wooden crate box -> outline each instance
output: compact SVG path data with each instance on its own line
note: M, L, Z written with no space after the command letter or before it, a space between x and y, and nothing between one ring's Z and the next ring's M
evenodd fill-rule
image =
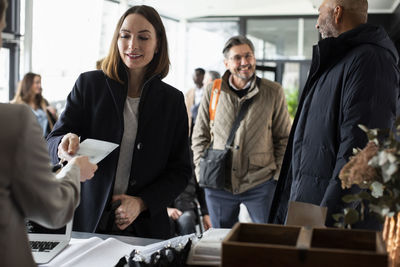
M348 230L332 228L311 228L265 224L251 224L237 223L222 242L222 267L249 266L270 266L277 267L284 266L291 267L296 266L319 267L353 267L357 266L368 267L384 267L388 266L388 259L380 232L360 230Z

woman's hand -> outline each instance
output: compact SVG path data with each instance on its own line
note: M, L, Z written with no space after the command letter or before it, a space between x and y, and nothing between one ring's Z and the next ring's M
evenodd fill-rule
M129 196L124 194L120 195L113 195L112 202L119 200L121 201L121 205L116 209L115 214L115 223L120 230L125 230L139 215L142 211L146 209L146 207L142 199L138 197Z
M68 164L77 164L80 169L80 180L81 182L85 182L86 180L91 179L94 175L94 173L97 169L98 168L96 164L94 164L90 163L89 158L86 156L79 156L71 159Z
M174 220L178 220L181 215L182 215L182 211L179 210L179 209L167 207L167 210L168 216Z
M64 135L58 147L58 157L63 161L70 161L74 155L75 155L79 148L79 137L75 134L71 133L67 133L69 134Z

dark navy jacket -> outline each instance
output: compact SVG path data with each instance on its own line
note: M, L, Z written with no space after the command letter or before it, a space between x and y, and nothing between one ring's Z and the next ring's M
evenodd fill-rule
M350 193L342 190L338 176L340 171L352 154L353 148L364 148L368 140L366 134L357 126L363 124L370 128L392 128L396 115L396 108L399 102L399 83L398 54L392 42L381 27L365 24L342 34L336 38L329 38L322 40L314 47L312 63L309 76L300 99L298 110L293 124L283 162L282 169L275 193L270 216L270 222L279 223L285 223L288 201L300 201L328 207L328 212L326 224L331 227L333 223L332 213L341 212L343 205L341 198L343 194Z
M130 179L127 194L142 198L148 209L140 214L133 224L134 229L138 236L150 238L169 238L170 233L168 216L166 208L185 188L192 172L189 154L187 113L183 93L163 82L157 77L153 77L144 84L139 106L138 126L133 155ZM109 78L101 71L92 71L80 75L67 99L66 107L47 139L51 156L54 163L58 161L57 148L62 136L69 132L74 133L81 137L81 141L87 138L93 138L121 144L124 128L123 112L127 93L126 81L123 85ZM104 209L109 205L112 194L119 153L118 148L99 163L97 171L92 179L81 184L81 202L75 213L73 229L77 231L95 232ZM122 70L123 80L127 80L126 73Z

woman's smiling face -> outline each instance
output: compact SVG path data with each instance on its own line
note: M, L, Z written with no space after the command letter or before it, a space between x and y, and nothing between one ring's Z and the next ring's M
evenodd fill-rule
M122 60L127 67L135 72L144 73L146 67L151 61L157 51L157 38L155 29L149 21L139 14L130 14L125 19L122 24L120 31L119 30L118 47L119 53Z

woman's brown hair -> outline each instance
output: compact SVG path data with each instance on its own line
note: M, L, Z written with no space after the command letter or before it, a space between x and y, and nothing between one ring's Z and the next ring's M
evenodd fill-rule
M37 74L30 72L25 74L21 82L19 83L16 94L13 100L11 101L14 103L20 103L18 104L24 103L29 104L32 98L33 97L34 97L33 101L36 106L42 108L41 106L43 99L42 94L37 94L35 97L33 91L32 93L32 88L34 81L35 77L42 77L38 74Z
M8 4L7 0L0 0L0 20L2 20L5 15L6 7L7 9Z
M105 58L102 63L101 68L106 75L122 84L123 82L118 72L119 64L123 64L119 53L118 46L119 31L126 17L131 14L137 14L141 15L152 24L156 32L157 40L157 51L146 69L144 80L146 80L154 75L160 75L162 79L168 74L170 62L168 52L168 46L165 29L159 14L154 8L144 5L137 6L134 6L130 8L122 15L117 24L112 40L108 55Z
M50 128L51 130L53 127L53 121L50 117L48 110L47 112L48 103L46 99L44 99L41 93L39 94L33 95L32 88L34 81L35 77L41 77L40 75L35 73L30 72L25 74L22 80L19 84L17 90L17 91L11 103L16 104L25 104L30 105L30 102L33 96L33 101L36 107L42 109L46 113Z

